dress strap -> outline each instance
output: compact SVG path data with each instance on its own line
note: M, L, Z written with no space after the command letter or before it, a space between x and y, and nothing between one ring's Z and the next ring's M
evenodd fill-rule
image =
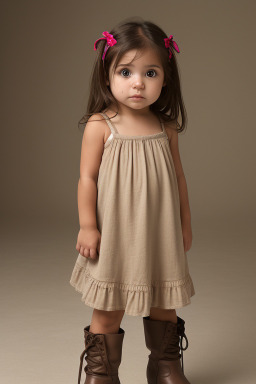
M159 119L163 133L165 133L167 137L168 137L167 133L165 129L164 124L160 119L159 117Z
M112 123L110 118L109 120L109 117L103 112L99 114L102 115L106 121L106 122L108 125L113 135L118 134L118 132L113 122ZM168 136L165 129L164 124L160 119L159 117L159 121L161 125L162 132L168 137Z
M100 113L104 118L106 121L106 122L108 125L113 135L116 133L118 134L118 132L116 128L109 118L105 113Z

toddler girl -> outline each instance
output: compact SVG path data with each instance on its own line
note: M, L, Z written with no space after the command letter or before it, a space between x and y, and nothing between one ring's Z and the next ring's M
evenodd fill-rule
M178 133L184 130L186 123L185 108L183 102L175 53L179 48L172 35L168 37L161 28L149 21L125 21L110 31L104 31L102 37L95 41L94 49L98 51L91 80L87 112L81 121L86 125L83 136L81 154L80 177L78 185L78 205L80 228L75 249L79 252L69 283L82 295L81 299L88 306L94 308L91 323L84 328L85 349L81 355L78 379L79 384L85 355L85 384L119 384L118 370L121 360L124 331L120 326L124 314L143 317L146 347L151 351L146 372L148 384L190 384L184 374L182 351L189 346L185 331L185 321L176 315L175 309L188 305L195 292L189 270L186 252L190 249L192 241L191 219L186 182L178 150ZM187 346L182 345L183 336ZM181 125L177 122L180 113Z

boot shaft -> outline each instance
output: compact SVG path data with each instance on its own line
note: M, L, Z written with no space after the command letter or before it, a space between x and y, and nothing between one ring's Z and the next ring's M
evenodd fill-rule
M122 357L122 348L125 331L120 327L118 333L112 334L103 334L97 333L95 334L89 331L90 325L84 328L84 336L85 348L80 357L80 364L78 378L78 384L80 383L83 361L85 359L87 364L84 369L86 375L86 379L85 383L102 384L119 384L120 382L118 376L118 369L120 365Z
M172 360L179 359L181 355L179 354L180 349L179 344L178 325L170 321L165 321L153 320L149 317L143 317L144 330L145 336L145 341L147 348L151 351L150 358L155 359L163 359Z

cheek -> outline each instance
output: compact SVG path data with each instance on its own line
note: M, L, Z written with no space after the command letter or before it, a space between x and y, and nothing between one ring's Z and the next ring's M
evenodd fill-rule
M163 79L162 78L158 80L160 81L157 82L156 88L160 91L158 92L161 92L163 85Z
M127 81L125 81L121 78L117 78L117 80L116 78L113 84L113 87L114 89L117 94L121 94L125 93L125 91L129 86Z
M122 82L119 77L117 77L113 80L112 85L116 92L117 92L119 91L122 84Z
M152 93L152 97L154 98L158 98L160 95L162 91L162 83L160 82L156 82L155 84L154 82L154 86L153 84L151 88Z
M114 96L118 98L119 97L121 97L125 92L123 83L117 79L116 79L112 82L111 87L111 91Z
M161 81L157 81L159 80L150 82L150 84L148 85L151 90L155 92L159 92L157 91L160 90L162 88L162 84Z

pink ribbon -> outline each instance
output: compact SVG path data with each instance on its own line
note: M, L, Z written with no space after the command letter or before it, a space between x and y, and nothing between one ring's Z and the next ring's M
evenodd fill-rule
M179 53L180 52L179 48L177 44L173 39L173 35L170 35L169 38L164 38L165 43L165 47L168 48L169 48L169 58L173 57L172 56L171 47L171 44L175 50Z
M109 47L115 45L117 42L113 35L108 32L109 31L105 31L101 34L105 37L97 39L94 44L94 50L97 50L97 48L96 46L99 41L105 39L107 42L103 53L102 60L104 60L107 50Z

